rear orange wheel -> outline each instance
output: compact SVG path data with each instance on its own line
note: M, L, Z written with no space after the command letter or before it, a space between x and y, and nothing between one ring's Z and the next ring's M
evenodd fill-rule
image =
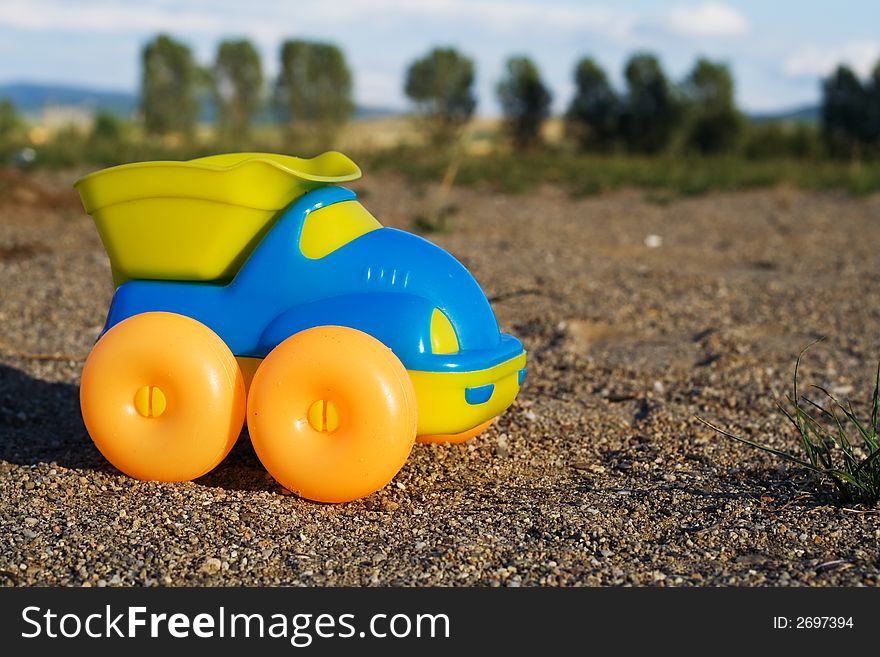
M469 430L455 434L425 435L417 437L417 442L422 443L448 443L455 444L464 442L481 434L493 424L496 418L491 419Z
M251 385L248 403L248 428L255 450L266 469L283 486L305 498L326 502L345 502L363 497L385 486L403 466L414 443L416 427L416 398L408 374L399 359L383 344L367 334L350 328L327 326L307 330L290 337L275 348L260 365Z
M134 316L117 324L100 339L86 360L79 389L83 419L90 436L105 458L121 471L140 480L187 481L203 475L220 463L234 444L241 430L246 406L244 383L235 358L220 338L210 329L193 319L170 313L151 312Z

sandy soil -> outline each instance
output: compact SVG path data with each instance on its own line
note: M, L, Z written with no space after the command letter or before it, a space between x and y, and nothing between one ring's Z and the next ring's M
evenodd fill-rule
M133 585L301 584L514 585L666 584L823 585L880 584L880 514L812 493L804 474L706 430L692 419L698 413L781 447L795 448L795 439L773 407L788 385L795 356L811 339L826 337L807 357L803 376L863 405L880 351L880 199L781 190L723 194L662 204L637 191L577 200L554 188L512 197L477 189L455 190L450 200L459 208L453 233L432 238L464 261L487 291L502 326L522 338L530 352L529 375L518 401L486 434L462 446L416 446L405 468L388 487L365 500L338 506L311 503L292 496L266 475L245 436L218 469L194 482L172 485L134 481L111 468L92 445L79 418L77 384L81 364L103 322L112 291L108 263L89 219L70 190L71 174L0 174L0 584ZM356 186L369 208L389 225L405 226L424 209L425 190L412 189L396 178L369 178Z

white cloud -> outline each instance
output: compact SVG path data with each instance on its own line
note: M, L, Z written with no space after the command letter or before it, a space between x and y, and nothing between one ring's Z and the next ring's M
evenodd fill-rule
M513 2L501 0L407 0L402 2L391 0L369 0L399 8L404 5L409 11L431 15L436 19L457 18L476 21L481 28L498 31L513 31L535 29L548 29L566 32L583 30L619 38L627 37L631 32L636 20L634 15L609 6L578 6L564 3L542 2Z
M0 25L27 30L106 31L146 32L160 30L199 32L245 31L259 37L276 37L302 27L313 28L338 22L362 22L366 20L406 21L459 23L465 21L484 30L503 33L518 32L526 34L531 30L566 32L584 31L622 38L630 33L635 21L633 15L608 6L581 6L557 2L485 0L339 0L320 2L281 2L277 0L255 0L246 4L219 0L210 4L196 0L167 3L156 0L143 0L137 4L112 0L89 0L73 3L56 0L4 0L0 8Z
M198 35L245 34L263 42L275 42L292 33L334 30L330 27L363 25L405 28L409 31L431 31L434 27L457 28L516 38L527 49L536 38L589 35L632 47L640 43L639 32L644 28L659 28L662 32L676 37L717 38L740 36L750 31L748 21L738 10L715 0L675 6L666 11L632 10L607 0L606 4L583 4L557 0L321 0L292 2L288 0L251 0L247 3L231 0L140 0L136 3L119 0L81 0L75 3L62 0L1 0L0 5L0 25L19 30L143 34L159 31Z
M784 74L794 78L814 78L818 76L827 76L840 64L847 64L859 75L863 77L868 76L880 59L880 41L855 41L834 46L826 47L808 46L797 51L785 59L783 66Z
M170 11L160 6L122 4L115 2L63 3L52 0L47 1L5 0L0 7L0 25L20 29L35 30L96 31L103 32L117 30L155 31L172 27L178 30L204 32L221 28L222 22L210 12Z
M671 33L691 37L730 37L741 36L749 32L749 24L746 18L737 10L727 5L717 2L711 1L696 5L685 6L681 5L672 8L661 18L661 25Z

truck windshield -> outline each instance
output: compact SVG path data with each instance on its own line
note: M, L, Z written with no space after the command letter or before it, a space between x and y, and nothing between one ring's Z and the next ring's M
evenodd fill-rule
M299 247L304 256L311 259L322 258L362 235L382 226L358 201L342 201L313 211L306 217L300 238Z

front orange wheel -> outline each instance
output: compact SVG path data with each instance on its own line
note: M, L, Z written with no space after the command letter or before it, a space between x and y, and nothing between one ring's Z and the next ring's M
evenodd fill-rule
M234 444L242 427L246 404L244 383L235 358L220 338L211 330L197 321L177 314L150 312L131 317L114 326L99 340L86 360L81 380L80 397L83 420L94 443L107 460L124 473L139 479L165 481L187 481L203 475L220 463Z
M403 466L414 444L417 417L415 393L408 375L400 360L381 342L362 332L346 327L326 326L307 330L290 337L275 348L258 368L250 388L247 419L249 431L256 453L270 474L285 487L303 497L321 502L345 502L363 497L385 486Z

